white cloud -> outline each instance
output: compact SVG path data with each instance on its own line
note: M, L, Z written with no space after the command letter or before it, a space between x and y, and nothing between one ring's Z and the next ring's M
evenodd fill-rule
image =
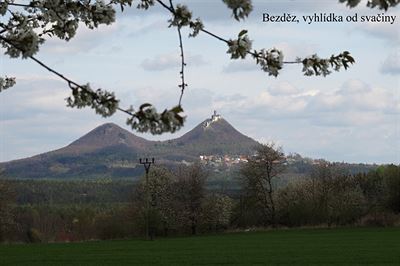
M303 57L309 56L315 53L318 47L318 45L309 43L296 43L280 42L270 46L281 50L284 54L284 61L294 60L298 57L302 58Z
M370 88L368 85L358 80L349 80L343 84L342 88L332 91L324 91L306 90L299 93L301 90L297 88L292 84L285 82L281 83L277 86L263 91L256 95L252 96L245 95L233 97L220 97L214 100L214 104L217 108L225 111L232 110L237 113L247 114L248 116L261 118L266 117L275 121L282 119L307 119L310 124L332 127L372 126L376 123L392 123L392 115L400 112L400 106L395 96L393 91L377 87Z
M299 90L297 89L291 84L287 82L283 82L274 87L267 89L269 90L264 90L253 96L245 95L237 95L233 97L228 96L215 99L214 106L218 109L224 112L232 112L250 116L255 118L269 117L269 119L296 118L307 106L307 97L309 96L298 95Z
M336 161L365 162L399 162L398 152L400 133L396 125L399 121L400 105L394 90L369 85L359 80L349 80L336 90L327 88L323 90L302 90L290 83L284 83L280 86L289 88L286 94L272 94L269 89L261 92L256 95L236 95L214 98L214 104L223 116L227 114L231 117L229 121L250 136L260 141L273 140L283 145L284 150L288 152L298 152L304 155Z

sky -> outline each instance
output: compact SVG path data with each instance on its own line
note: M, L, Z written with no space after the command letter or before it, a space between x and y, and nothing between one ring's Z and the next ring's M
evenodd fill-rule
M322 58L348 50L357 62L346 71L335 72L326 77L305 77L301 65L286 65L276 79L261 71L251 58L232 61L227 53L227 45L202 33L197 38L187 38L189 31L183 30L183 41L187 65L185 74L188 85L182 103L187 119L185 125L179 132L154 136L149 134L132 133L151 140L165 140L179 137L210 116L215 110L238 130L248 136L263 143L274 142L282 146L286 153L297 153L307 157L356 163L400 163L400 6L385 13L381 10L366 8L364 0L358 7L350 9L334 0L317 1L305 0L253 1L254 9L249 18L238 23L220 0L174 0L175 4L180 3L187 4L194 17L200 17L206 29L227 39L235 38L242 29L246 29L255 49L276 47L282 50L287 61L317 53ZM168 27L169 13L156 5L146 11L130 8L118 13L116 23L93 30L81 26L75 38L67 42L56 39L48 39L35 56L53 68L81 84L90 83L93 88L112 90L121 101L121 107L136 107L145 102L153 103L159 110L176 106L179 98L179 43L176 29ZM120 112L107 119L96 115L92 109L74 109L66 107L65 98L71 94L67 84L32 61L8 58L2 52L0 59L0 76L15 76L18 82L14 87L0 93L0 162L23 158L64 147L101 124L111 122L130 130L125 124L126 116ZM361 16L382 14L396 16L393 24L380 22L304 23L301 16L331 12L344 17L357 14L360 21ZM298 17L301 23L281 23L263 22L263 13L274 15L290 14Z

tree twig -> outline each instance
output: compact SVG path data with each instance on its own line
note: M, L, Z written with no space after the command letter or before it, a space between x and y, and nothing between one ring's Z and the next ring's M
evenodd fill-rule
M181 88L181 93L179 99L178 105L181 106L181 104L183 96L185 89L188 85L185 82L185 66L186 66L184 53L182 36L181 31L181 26L177 26L177 30L178 34L180 51L181 63L181 68L180 72L181 84L177 87ZM169 10L172 10L175 15L175 9L172 0L169 0L170 5Z
M184 72L186 64L185 61L183 46L181 30L181 28L179 25L177 28L179 39L180 47L181 55L180 53L181 59L181 69L180 73L181 79L181 85L178 86L181 88L181 92L179 100L179 104L181 107L181 103L185 88L188 86L185 82L185 74Z

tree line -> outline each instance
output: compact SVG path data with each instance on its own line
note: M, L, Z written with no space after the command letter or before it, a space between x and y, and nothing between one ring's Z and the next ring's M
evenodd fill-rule
M342 165L320 161L307 177L295 179L282 187L279 182L286 165L286 158L281 148L271 145L262 145L257 148L256 155L249 159L248 163L241 165L236 182L241 185L237 191L208 189L207 182L210 172L199 163L172 169L153 167L149 173L147 187L144 176L136 185L130 184L128 201L122 203L115 200L108 202L99 200L104 193L100 193L93 201L76 201L72 198L70 203L58 201L30 204L26 202L17 204L17 200L25 190L16 190L14 185L19 182L3 180L0 184L0 240L11 242L42 242L143 237L148 223L151 237L162 237L176 235L193 235L255 228L278 227L325 226L400 226L400 166L392 165L385 165L369 172L356 174L348 173ZM90 194L101 186L82 180L83 192ZM108 193L120 193L116 186L110 186ZM48 190L53 182L46 181ZM149 195L149 205L146 205L146 195ZM54 182L60 186L63 182Z

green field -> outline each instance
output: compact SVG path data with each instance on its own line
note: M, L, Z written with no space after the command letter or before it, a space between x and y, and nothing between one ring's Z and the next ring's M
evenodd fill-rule
M311 229L279 230L260 232L235 233L211 236L206 236L158 239L154 241L134 240L102 241L79 243L37 244L25 245L21 244L7 245L0 245L0 265L162 265L283 265L400 265L400 228L383 228L371 229L362 228L358 229Z

